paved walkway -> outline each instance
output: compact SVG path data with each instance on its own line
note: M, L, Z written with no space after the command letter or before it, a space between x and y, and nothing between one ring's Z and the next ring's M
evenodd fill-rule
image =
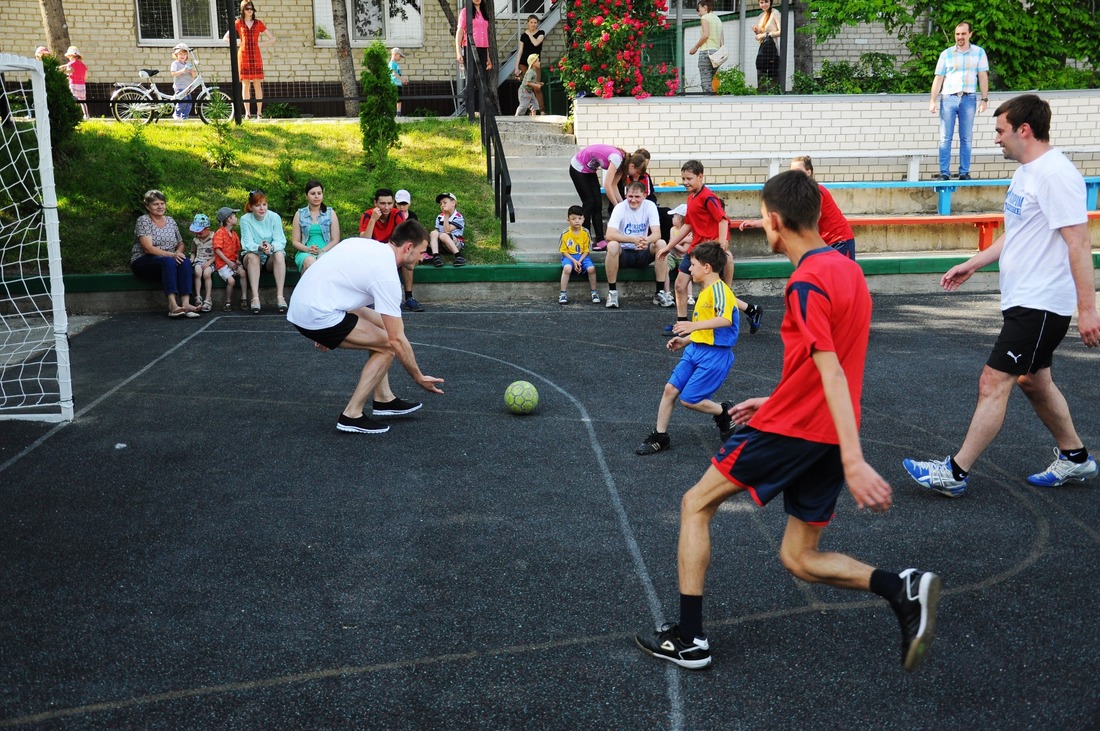
M406 319L424 371L446 378L445 392L379 437L338 434L333 425L363 362L355 352L318 353L278 315L220 315L178 323L155 313L112 316L71 338L77 420L66 427L0 421L0 728L743 729L872 728L1060 729L1093 727L1100 716L1100 652L1097 482L1049 491L1028 487L1022 477L1048 464L1052 441L1021 396L1013 396L1004 432L976 467L970 493L954 502L909 484L899 464L905 456L942 457L958 444L973 405L976 378L999 323L995 296L878 296L864 403L863 441L869 460L895 485L896 507L884 517L863 513L844 495L824 545L897 570L913 564L942 574L945 588L936 647L922 671L910 676L900 669L896 620L875 597L794 582L775 556L785 517L779 504L760 510L744 498L732 500L718 516L706 609L716 660L712 672L693 674L660 665L633 648L632 633L676 612L675 552L680 494L701 474L717 444L711 420L679 409L673 417L671 451L644 459L631 452L652 426L661 387L675 361L659 332L668 314L632 297L619 312L589 305L440 306ZM740 342L724 399L767 393L780 369L779 299L765 298L765 328ZM1100 426L1089 406L1100 401L1095 358L1073 336L1055 366L1087 445L1100 446ZM503 410L503 388L520 377L536 384L542 396L536 415L515 418ZM398 394L416 395L406 375L394 372Z

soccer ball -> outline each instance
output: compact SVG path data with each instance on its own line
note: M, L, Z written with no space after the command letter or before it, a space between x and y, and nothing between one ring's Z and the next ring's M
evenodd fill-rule
M534 411L538 404L538 392L532 384L526 381L516 381L508 386L504 396L505 404L513 414L528 414Z

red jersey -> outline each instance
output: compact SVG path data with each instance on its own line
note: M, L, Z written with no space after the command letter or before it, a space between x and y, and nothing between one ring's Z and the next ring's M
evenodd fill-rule
M693 235L691 250L699 243L718 241L719 224L725 217L725 211L724 206L719 198L704 185L698 193L689 194L685 219L685 223L691 227Z
M821 211L818 228L820 235L826 244L830 245L855 238L853 230L827 189L819 184L821 195Z
M751 419L749 425L759 430L826 444L839 444L837 432L827 404L819 372L812 359L814 351L832 352L836 354L847 379L857 426L860 422L860 404L872 309L871 299L861 267L832 248L822 247L805 254L790 277L785 292L786 313L781 328L784 352L781 380L770 397Z
M388 243L396 225L404 220L404 214L395 208L392 209L388 218L384 221L380 219L375 223L374 229L370 238L379 242ZM359 235L364 236L370 221L374 209L372 208L364 212L361 217L359 227Z

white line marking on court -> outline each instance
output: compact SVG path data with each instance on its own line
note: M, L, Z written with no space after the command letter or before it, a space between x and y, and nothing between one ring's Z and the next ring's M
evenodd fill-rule
M221 317L215 317L149 363L75 413L72 422L63 422L58 424L18 453L14 455L0 466L0 474L40 446L64 428L86 415L98 405L132 382L187 343L202 333Z

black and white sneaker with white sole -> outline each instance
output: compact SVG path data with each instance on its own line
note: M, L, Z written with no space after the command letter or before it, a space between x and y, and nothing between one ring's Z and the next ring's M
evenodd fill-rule
M708 639L696 637L689 643L681 639L678 625L667 623L658 628L636 635L635 640L638 647L644 652L656 658L667 660L686 669L701 670L710 665L712 661Z
M903 583L903 589L890 602L898 618L902 634L902 661L904 669L911 672L920 667L929 650L934 637L937 610L940 596L941 579L932 572L923 572L910 568L900 573Z
M380 433L384 433L391 429L389 425L378 422L365 415L355 418L349 417L341 413L338 419L337 428L339 431L352 433L366 433L371 434Z
M423 404L419 402L411 402L405 401L399 398L394 398L393 400L386 402L373 401L373 416L398 416L410 414L420 409Z

